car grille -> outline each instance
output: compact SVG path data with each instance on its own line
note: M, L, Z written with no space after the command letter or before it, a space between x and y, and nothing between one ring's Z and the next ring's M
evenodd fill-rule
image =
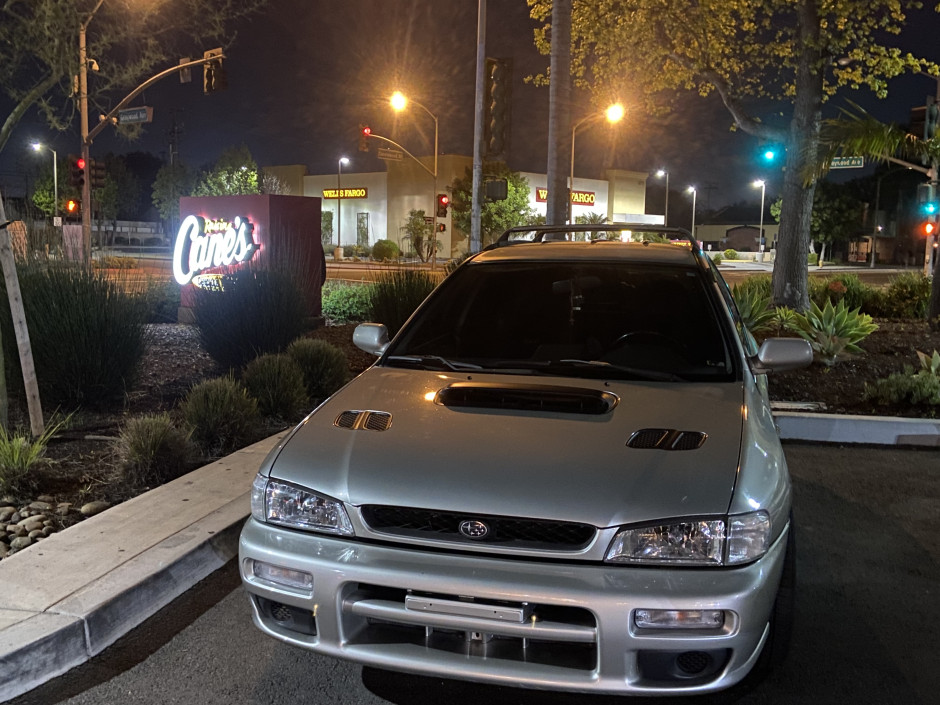
M422 647L430 651L441 651L460 654L469 659L499 660L542 664L562 668L591 671L597 668L597 626L594 615L585 608L528 603L521 604L477 599L466 596L419 594L430 601L439 598L452 604L459 602L469 606L472 611L420 611L409 608L407 598L420 595L411 591L361 583L344 600L342 606L343 632L349 646L406 645ZM525 621L502 621L482 616L488 608L517 610L526 615ZM480 615L474 616L473 607L480 607Z
M701 447L707 439L707 434L695 431L679 431L668 429L648 428L639 430L633 433L627 443L628 447L637 449L682 450L695 450Z
M485 515L381 505L364 505L361 509L363 519L371 530L382 533L405 537L464 543L496 545L508 548L520 548L562 551L577 551L586 547L594 539L595 527L586 524L536 519ZM461 524L468 521L484 523L488 531L484 537L471 538L460 532Z

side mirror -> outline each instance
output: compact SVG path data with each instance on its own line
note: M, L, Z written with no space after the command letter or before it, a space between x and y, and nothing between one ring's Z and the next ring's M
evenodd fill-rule
M810 365L813 360L813 353L812 348L808 342L800 338L772 338L764 341L756 357L750 359L750 366L753 374L763 374L801 368Z
M356 346L366 352L379 356L383 354L389 343L389 339L387 327L383 324L373 323L362 323L355 328L353 335L353 341Z

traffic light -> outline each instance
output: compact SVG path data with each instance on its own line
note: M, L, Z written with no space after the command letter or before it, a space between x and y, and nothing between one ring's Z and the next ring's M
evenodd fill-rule
M92 189L102 189L105 184L105 180L106 176L104 163L100 161L92 159L90 166L90 176Z
M487 157L494 158L502 156L508 152L511 123L512 77L512 60L486 58L486 82L484 100L484 144Z
M225 68L223 64L221 48L217 48L204 52L203 59L212 59L203 65L204 77L204 94L208 94L217 91L227 89L227 76Z
M66 203L66 217L76 217L80 215L81 211L81 205L79 201L75 199L69 199Z
M447 211L450 200L446 194L437 194L437 199L436 218L445 218L447 215Z
M86 161L80 157L69 155L69 185L80 190L83 188L86 171Z
M937 224L931 221L927 221L922 223L920 227L920 233L922 236L929 237L935 235L937 231Z
M371 128L363 124L360 124L359 129L359 142L358 149L362 152L368 152L369 148L368 139L371 134Z
M442 233L446 231L446 225L443 223L439 223L437 227L438 231L438 232L442 232Z

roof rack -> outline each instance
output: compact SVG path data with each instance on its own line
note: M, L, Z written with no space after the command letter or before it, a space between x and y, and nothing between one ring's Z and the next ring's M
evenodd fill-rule
M617 222L602 224L575 224L519 226L506 230L495 243L483 249L490 249L523 243L568 241L571 233L585 233L619 231L629 230L633 233L653 233L671 240L688 242L694 253L700 253L700 248L691 233L683 228L637 223ZM532 237L512 238L518 234ZM591 242L600 242L604 240L592 239Z

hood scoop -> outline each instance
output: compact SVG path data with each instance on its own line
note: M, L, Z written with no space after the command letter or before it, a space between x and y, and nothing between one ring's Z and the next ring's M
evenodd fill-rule
M356 430L385 431L391 426L392 417L388 412L376 411L344 411L338 416L334 422L334 426L345 429Z
M619 398L611 393L591 389L544 385L523 385L488 383L461 382L452 384L438 391L434 403L453 408L480 408L595 415L603 415L611 412L619 402Z
M707 439L707 434L700 432L650 428L639 430L633 433L627 443L627 447L639 449L679 450L695 450L701 447Z

